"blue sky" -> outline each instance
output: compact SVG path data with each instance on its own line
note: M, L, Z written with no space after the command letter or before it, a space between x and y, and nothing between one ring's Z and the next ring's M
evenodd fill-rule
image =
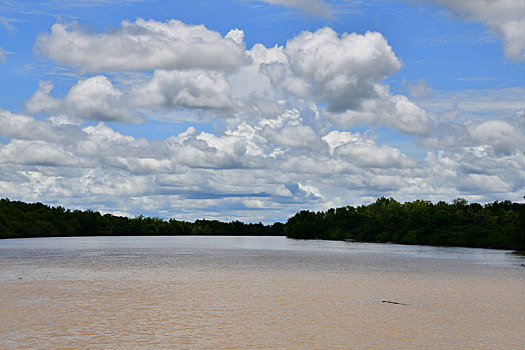
M301 209L320 210L339 206L365 204L382 195L404 201L419 199L450 201L458 197L479 202L506 200L521 201L525 192L525 2L521 0L346 1L298 0L163 1L119 0L26 1L0 0L0 197L132 216L137 214L189 220L200 218L262 222L283 221Z

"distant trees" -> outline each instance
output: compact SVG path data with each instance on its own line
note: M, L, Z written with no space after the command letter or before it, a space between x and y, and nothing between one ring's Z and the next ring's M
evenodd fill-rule
M121 217L108 214L102 215L98 212L90 210L83 211L77 210L71 211L60 207L50 207L41 203L30 204L6 199L0 199L0 238L38 237L55 236L82 236L105 235L283 235L283 223L276 223L269 226L261 223L253 224L247 224L237 221L227 223L205 220L198 220L193 223L171 219L167 221L157 218L145 217L141 215L134 218Z
M50 207L41 203L29 204L0 198L0 238L62 236L117 235L285 235L290 238L305 239L351 240L371 242L389 242L411 244L496 248L520 250L525 250L525 204L514 203L510 201L494 202L483 205L476 203L469 203L463 198L455 199L451 204L441 201L434 204L430 201L418 200L412 202L400 203L392 198L380 197L372 204L355 207L349 206L327 210L326 212L315 212L304 210L289 218L286 224L278 223L267 225L256 223L247 224L237 221L227 223L214 220L197 220L193 223L171 219L165 220L141 216L130 218L107 214L103 215L94 211L67 210L62 207Z
M477 203L469 203L463 198L455 199L451 205L441 201L435 204L429 201L418 200L401 204L392 198L381 197L371 204L354 207L349 206L321 212L302 211L289 219L286 223L284 229L286 236L291 238L345 240L351 240L373 242L391 242L405 244L437 245L494 248L525 250L525 205L508 201L490 203L483 206Z

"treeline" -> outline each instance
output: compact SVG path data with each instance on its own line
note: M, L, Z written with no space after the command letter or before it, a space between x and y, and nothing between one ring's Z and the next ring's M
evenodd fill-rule
M382 197L372 204L355 207L347 206L322 212L302 211L287 220L286 224L276 223L272 225L254 224L247 224L237 221L226 223L213 220L198 220L194 222L179 221L172 219L166 220L141 216L130 218L108 214L102 215L98 212L90 210L85 211L64 209L63 207L52 207L39 203L28 204L23 202L0 199L0 238L111 235L231 235L276 236L285 235L290 238L305 239L351 240L367 242L387 242L411 244L511 249L525 251L525 204L514 203L509 201L495 202L483 205L476 203L469 203L464 199L458 198L451 204L441 201L435 204L429 201L418 200L411 202L401 203L391 198Z
M259 223L255 224L247 224L237 221L226 223L213 220L198 220L193 223L171 219L165 220L141 216L130 218L108 214L102 215L98 212L90 210L84 211L66 209L62 207L52 207L39 203L30 204L6 199L0 199L0 238L43 237L69 236L136 235L251 235L255 236L270 235L283 235L283 224L277 223L270 226Z
M400 203L393 199L382 197L372 204L355 207L349 206L321 212L302 211L288 220L285 226L286 237L305 239L351 240L367 242L389 242L407 244L474 247L525 250L525 204L514 203L510 201L495 202L484 205L473 203L469 204L465 199L458 198L451 204L441 201L435 204L429 201L417 200L413 202Z

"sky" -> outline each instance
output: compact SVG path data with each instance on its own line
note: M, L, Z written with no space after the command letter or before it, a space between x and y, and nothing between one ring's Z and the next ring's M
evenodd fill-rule
M283 222L300 210L324 210L335 207L368 204L383 196L403 202L417 199L449 202L458 197L481 203L506 200L522 202L525 194L525 0L325 0L50 0L28 1L0 0L0 198L130 216L141 215L192 221L196 219L238 220L246 222Z

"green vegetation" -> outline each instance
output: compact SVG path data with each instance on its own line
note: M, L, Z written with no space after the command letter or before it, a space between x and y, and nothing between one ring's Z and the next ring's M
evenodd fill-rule
M525 250L525 205L508 201L490 203L483 206L477 203L469 203L464 199L458 198L450 204L441 201L436 204L419 200L402 204L391 198L381 198L369 205L363 205L356 208L350 206L319 212L302 211L288 220L285 226L286 237L305 239L351 240L370 242L388 242L409 244L474 247Z
M103 215L93 211L67 210L62 207L50 207L41 203L30 204L6 199L0 199L0 238L44 237L67 236L137 235L252 235L256 236L265 235L283 235L283 224L277 223L270 226L260 224L247 224L237 221L228 223L206 220L198 220L193 223L171 219L167 221L157 218L152 218L141 216L130 218L107 214Z
M525 205L508 201L490 203L485 205L470 203L460 198L449 204L441 201L435 204L420 200L404 203L382 197L374 203L357 207L348 206L321 212L301 211L289 219L286 224L276 223L272 225L254 224L247 224L237 221L228 223L206 220L198 220L193 223L171 219L165 220L141 216L130 218L107 214L103 215L94 211L67 210L61 207L50 207L41 203L29 204L0 198L0 238L60 236L128 235L285 235L290 238L307 239L351 240L369 242L388 242L410 244L475 247L525 250Z

